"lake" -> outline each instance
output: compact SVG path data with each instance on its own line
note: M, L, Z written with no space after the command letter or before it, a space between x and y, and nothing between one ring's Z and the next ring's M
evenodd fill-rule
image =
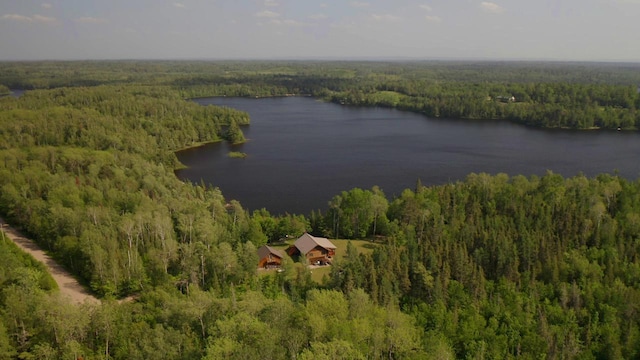
M216 143L179 152L177 156L188 168L175 172L179 178L220 187L227 200L236 199L249 211L265 207L273 214L292 213L308 215L311 210L327 210L330 199L342 191L357 187L367 189L377 184L390 199L406 188L414 188L418 178L425 185L435 185L462 180L470 173L544 175L549 170L567 177L583 173L588 176L616 172L629 179L636 179L640 174L640 132L554 130L530 128L505 121L434 119L419 114L384 108L349 107L304 97L264 98L258 99L217 97L196 99L196 103L226 106L249 112L251 125L242 128L248 142L233 147L225 143ZM228 158L228 151L239 151L249 154L246 159Z
M22 96L26 90L18 89L10 89L10 94L13 97L18 98Z

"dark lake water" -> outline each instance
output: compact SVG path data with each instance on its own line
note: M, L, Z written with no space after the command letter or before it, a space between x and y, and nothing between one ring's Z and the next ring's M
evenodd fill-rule
M390 199L406 188L414 188L418 178L425 185L437 185L464 179L470 173L544 175L548 169L567 177L583 173L588 176L616 171L625 178L636 179L640 174L640 132L547 130L531 128L504 121L477 121L428 118L419 114L383 108L360 108L320 102L312 98L289 97L256 99L238 98L208 98L194 100L199 103L221 105L247 111L251 118L251 125L242 129L249 142L232 147L225 143L212 144L178 153L178 157L188 168L177 172L178 177L219 187L227 199L237 199L249 211L265 207L274 214L287 212L307 215L312 210L326 210L328 201L343 190L380 186ZM240 151L249 154L246 159L232 159L227 156L229 151Z
M14 97L18 98L24 94L25 90L19 89L13 89L9 90L11 91L10 95Z

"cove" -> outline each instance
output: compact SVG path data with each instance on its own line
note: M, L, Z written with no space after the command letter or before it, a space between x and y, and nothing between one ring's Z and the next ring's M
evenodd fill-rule
M390 199L406 188L414 188L418 178L425 185L437 185L464 179L470 172L505 173L509 175L543 175L549 170L567 177L582 173L590 177L603 173L616 173L630 180L636 179L640 173L640 136L639 132L555 130L531 128L506 121L435 119L414 113L384 108L349 107L304 97L266 98L257 99L216 97L196 99L196 103L231 107L248 112L251 118L251 126L242 127L248 142L234 147L221 142L178 152L178 159L188 167L175 172L179 178L197 183L203 182L220 188L228 200L236 199L249 211L265 208L274 214L292 213L307 214L312 210L327 210L330 199L342 191L357 187L367 189L377 184ZM244 160L227 157L228 151L239 151L249 154Z
M13 96L11 97L17 98L21 97L25 92L27 90L19 89L10 89L10 93L7 95Z

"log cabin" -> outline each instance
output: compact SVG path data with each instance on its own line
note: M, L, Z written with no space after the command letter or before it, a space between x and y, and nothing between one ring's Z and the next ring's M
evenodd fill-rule
M288 248L287 253L291 256L300 255L304 256L309 265L322 265L331 264L332 260L335 255L336 246L327 239L322 237L315 237L307 233L305 233L298 238L292 246Z
M265 245L257 249L259 260L258 267L268 269L279 268L282 264L283 254L279 251L269 246Z

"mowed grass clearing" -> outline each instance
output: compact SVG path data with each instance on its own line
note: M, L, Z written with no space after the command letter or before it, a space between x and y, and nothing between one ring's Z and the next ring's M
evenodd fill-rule
M366 240L349 240L341 239L337 240L329 239L336 247L336 253L335 257L338 261L345 257L347 249L347 244L350 243L356 248L359 254L362 253L368 254L373 252L373 249L379 245L370 241ZM328 277L331 271L331 266L323 266L311 270L311 277L314 281L318 283L322 283L323 278L325 275Z

